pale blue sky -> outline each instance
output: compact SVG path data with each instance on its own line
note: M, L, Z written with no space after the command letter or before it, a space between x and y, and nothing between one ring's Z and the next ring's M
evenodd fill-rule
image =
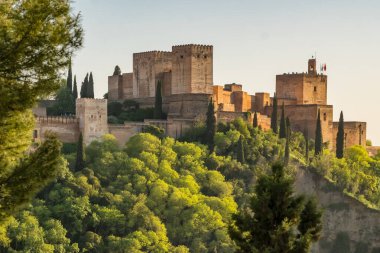
M234 82L243 84L244 89L251 93L265 91L273 94L275 87L275 75L287 72L302 72L307 70L307 59L316 53L318 63L327 63L328 85L328 103L334 105L334 120L338 119L340 110L344 111L345 121L367 121L368 127L367 138L380 145L380 16L380 0L346 0L336 1L280 0L276 1L232 0L78 0L73 3L75 11L80 11L85 32L84 47L77 53L73 63L73 70L80 84L86 72L93 71L97 98L101 97L107 90L107 76L112 74L115 65L119 65L123 72L132 72L132 53L153 50L171 50L172 45L195 43L200 44L210 44L214 46L214 85Z

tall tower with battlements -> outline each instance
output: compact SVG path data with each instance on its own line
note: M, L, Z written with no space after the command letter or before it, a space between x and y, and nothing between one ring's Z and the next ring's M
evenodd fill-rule
M189 44L187 45L172 46L172 71L171 94L197 93L212 94L213 76L213 46Z

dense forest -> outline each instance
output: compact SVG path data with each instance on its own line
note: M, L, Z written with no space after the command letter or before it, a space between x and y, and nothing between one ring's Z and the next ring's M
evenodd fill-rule
M265 132L248 124L240 118L230 123L218 125L218 130L215 136L215 152L210 152L206 146L195 140L204 133L205 127L201 124L195 127L180 141L167 137L161 139L149 133L141 133L131 138L124 147L119 147L112 135L105 135L102 140L92 142L85 150L85 168L75 171L76 148L66 146L63 150L67 163L62 168L59 178L41 191L30 206L7 221L1 232L1 246L9 252L76 252L233 252L237 247L228 233L232 215L239 210L246 209L254 192L255 181L260 175L269 174L271 165L274 161L283 159L285 151L285 141L271 131ZM379 203L378 186L378 170L380 162L377 157L370 158L362 148L356 146L346 150L344 159L337 159L328 151L312 160L310 168L324 175L344 191L377 208ZM291 162L285 172L292 176L299 165L307 164L304 157L306 141L300 133L292 133L290 138ZM313 151L313 143L309 142L311 156Z

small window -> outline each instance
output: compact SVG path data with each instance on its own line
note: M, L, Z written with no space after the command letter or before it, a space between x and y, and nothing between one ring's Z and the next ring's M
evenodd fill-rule
M185 57L182 55L179 57L182 59Z
M323 115L324 121L328 120L327 119L327 114L325 112Z
M204 59L207 59L207 55L204 55Z
M317 91L317 87L315 85L314 87L314 92L316 92Z

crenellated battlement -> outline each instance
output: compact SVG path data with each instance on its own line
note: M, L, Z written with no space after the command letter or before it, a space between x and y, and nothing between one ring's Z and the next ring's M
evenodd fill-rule
M210 54L213 50L213 46L211 45L192 44L191 44L186 44L184 45L180 45L172 46L172 49L173 53L177 51L193 51L197 52L201 51L205 53L209 52Z
M73 116L47 116L45 117L36 117L36 119L37 123L44 124L77 124L79 123L79 119Z
M148 51L136 53L133 54L133 58L136 59L144 58L149 57L162 57L162 56L166 57L171 55L173 53L169 51L159 51L155 50L153 51Z

